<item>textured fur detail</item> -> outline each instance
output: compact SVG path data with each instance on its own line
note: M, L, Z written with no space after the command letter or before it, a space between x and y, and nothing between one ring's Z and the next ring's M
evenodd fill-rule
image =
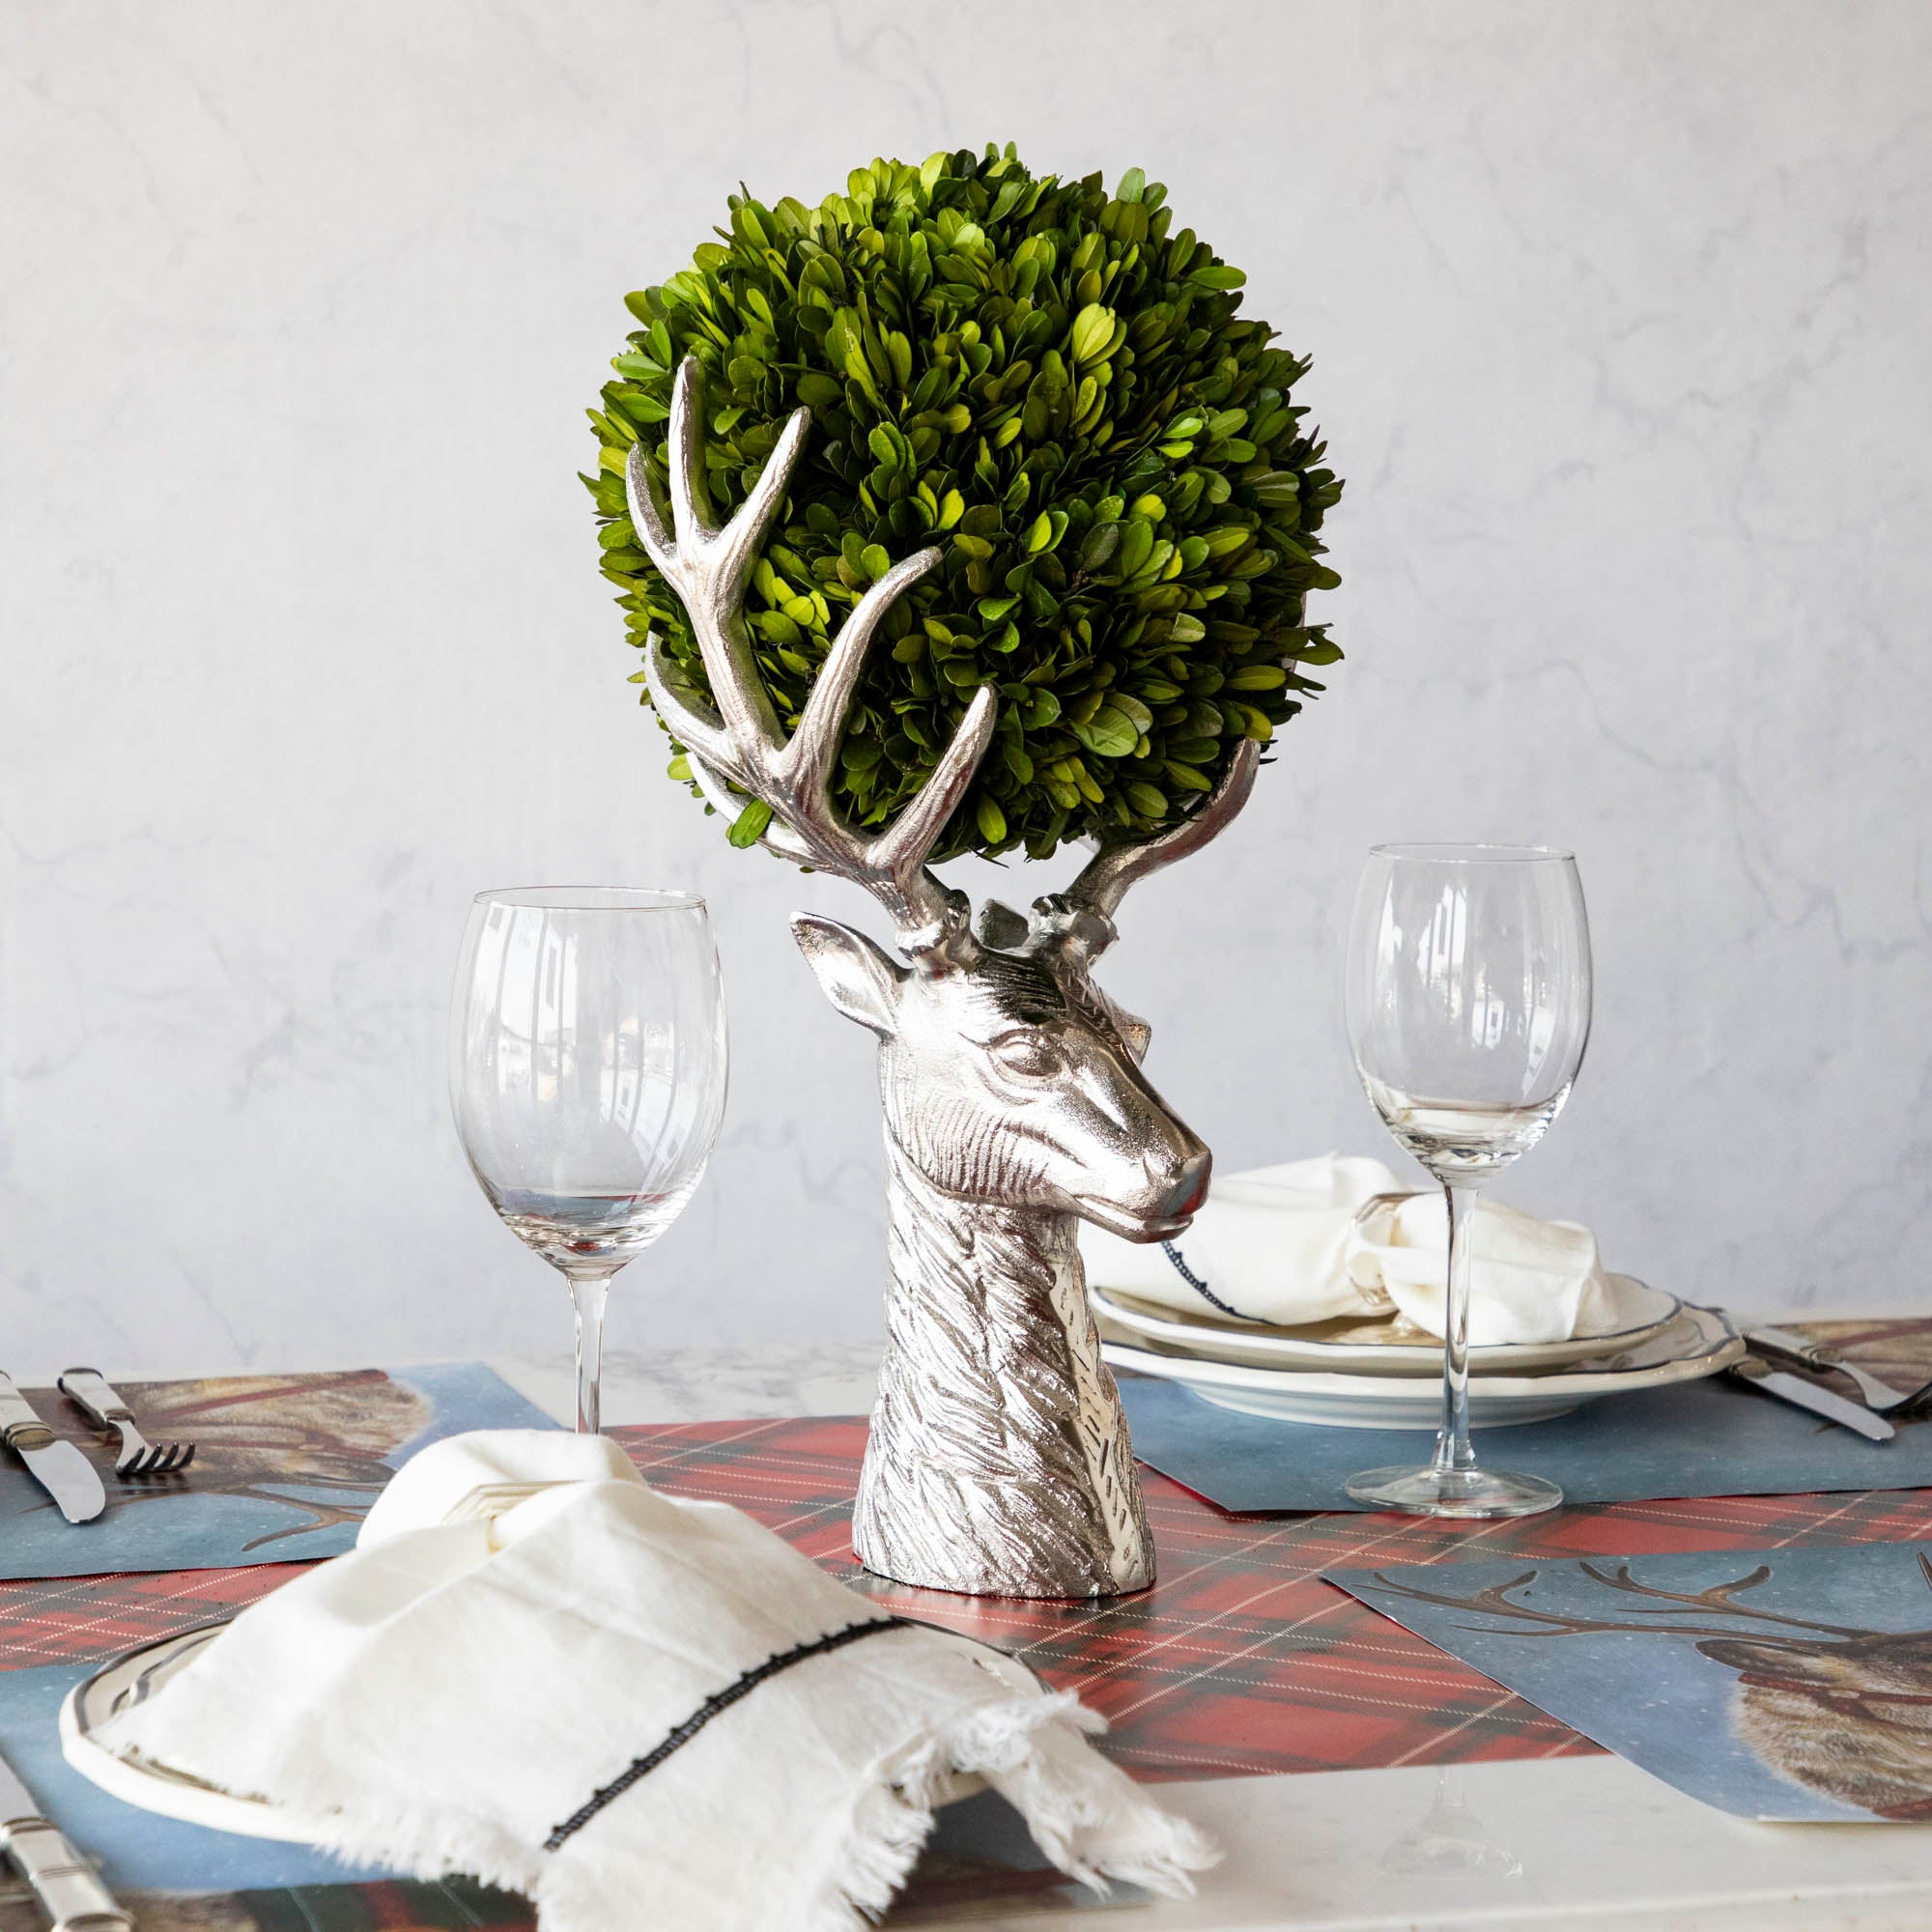
M908 1583L971 1593L1081 1597L1142 1588L1153 1577L1153 1549L1117 1390L1089 1310L1072 1215L1002 1208L939 1193L889 1135L889 1339L854 1521L855 1549L867 1568Z

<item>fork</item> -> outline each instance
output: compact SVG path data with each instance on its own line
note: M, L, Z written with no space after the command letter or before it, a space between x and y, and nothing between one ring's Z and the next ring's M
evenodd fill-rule
M1769 1326L1756 1326L1745 1329L1745 1340L1762 1352L1787 1360L1817 1373L1836 1372L1847 1377L1859 1387L1866 1405L1873 1412L1883 1415L1905 1409L1922 1402L1932 1391L1932 1381L1901 1392L1843 1357L1840 1351L1790 1331Z
M98 1429L116 1431L120 1438L115 1466L117 1475L125 1479L178 1473L189 1466L195 1452L195 1444L176 1442L149 1444L135 1426L131 1409L95 1368L71 1368L58 1377L58 1388L79 1406Z

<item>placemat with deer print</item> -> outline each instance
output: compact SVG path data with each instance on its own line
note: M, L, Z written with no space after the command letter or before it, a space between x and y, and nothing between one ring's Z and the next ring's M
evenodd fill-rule
M1376 1608L1685 1793L1740 1817L1781 1822L1922 1822L1932 1817L1932 1544L1831 1548L1782 1547L1685 1555L1329 1570L1326 1577Z
M1578 1503L1932 1487L1932 1413L1918 1405L1892 1412L1895 1436L1879 1443L1723 1376L1707 1379L1619 1395L1549 1420L1476 1432L1484 1460L1548 1478ZM1358 1471L1426 1461L1429 1432L1325 1427L1225 1409L1172 1382L1127 1375L1120 1382L1137 1457L1225 1509L1246 1513L1366 1509L1349 1496L1346 1483ZM1803 1330L1903 1391L1932 1381L1932 1323L1897 1321L1808 1322ZM1844 1381L1841 1392L1857 1400L1857 1387Z
M263 1375L116 1385L149 1441L193 1443L194 1459L175 1474L124 1478L116 1476L114 1447L59 1390L24 1390L43 1421L86 1455L106 1488L106 1508L92 1521L71 1525L19 1460L0 1452L0 1578L46 1578L128 1572L172 1572L329 1557L350 1548L365 1512L397 1465L415 1450L446 1435L482 1428L554 1428L557 1425L480 1363L316 1374Z

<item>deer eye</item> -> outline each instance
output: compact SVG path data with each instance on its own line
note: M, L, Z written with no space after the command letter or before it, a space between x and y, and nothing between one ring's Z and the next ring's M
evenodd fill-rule
M1064 1066L1064 1056L1058 1044L1045 1035L1030 1031L1016 1031L1002 1036L991 1042L990 1053L995 1062L1006 1071L1028 1079L1044 1079L1057 1074Z

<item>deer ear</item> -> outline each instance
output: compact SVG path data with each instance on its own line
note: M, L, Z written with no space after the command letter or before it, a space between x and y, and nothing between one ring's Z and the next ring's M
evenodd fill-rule
M900 986L911 973L894 962L879 945L858 931L815 915L800 914L791 921L794 936L828 998L838 1011L887 1038L897 1032L896 1009Z
M1143 1063L1151 1038L1151 1028L1149 1022L1125 1009L1104 993L1098 993L1101 1003L1108 1016L1136 1065Z

